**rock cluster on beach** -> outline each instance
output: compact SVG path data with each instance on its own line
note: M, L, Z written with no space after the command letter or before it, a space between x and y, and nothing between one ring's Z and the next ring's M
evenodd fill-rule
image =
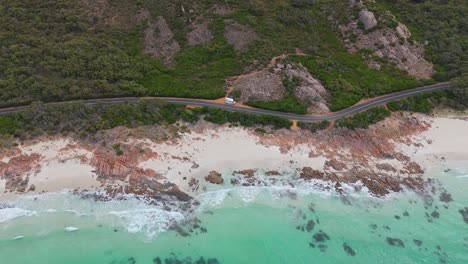
M224 180L219 172L213 171L211 171L205 178L205 180L211 183L216 184L221 184L225 181Z
M210 184L240 186L288 186L293 188L305 186L319 190L333 192L339 195L364 190L375 196L380 197L407 189L419 192L432 185L421 177L424 171L421 166L398 149L395 145L400 144L421 148L424 142L415 141L410 138L430 128L430 123L417 116L409 114L394 114L393 116L366 129L358 130L336 129L313 132L306 130L279 130L264 134L244 132L249 138L239 138L238 134L232 137L236 140L227 149L222 139L231 135L231 131L226 130L226 134L218 135L219 126L198 124L191 128L195 132L186 139L173 137L173 142L168 142L165 150L161 148L161 144L139 139L118 144L121 153L116 152L112 145L105 142L114 142L123 133L121 129L101 136L106 141L99 144L81 141L77 139L61 140L54 150L41 150L25 151L25 147L14 147L6 152L0 153L0 178L6 182L4 192L44 192L44 184L35 184L36 173L58 158L59 163L75 160L93 172L87 176L92 182L85 189L89 191L98 190L114 197L123 194L133 194L150 197L169 196L181 201L190 201L194 197L210 188ZM284 169L276 164L265 169L236 167L232 172L220 174L222 167L216 167L218 160L231 159L244 155L230 150L239 145L238 141L247 142L255 138L256 149L249 157L263 157L268 154L268 159L280 158ZM448 203L453 200L450 194L442 191L439 196L440 200ZM224 155L206 155L205 147L211 147L211 151L224 151ZM437 213L428 209L428 222L436 219ZM295 196L295 192L284 192L280 195ZM304 153L300 153L294 149L301 145ZM279 153L271 156L271 151ZM270 151L270 146L277 149ZM43 143L41 148L48 145Z

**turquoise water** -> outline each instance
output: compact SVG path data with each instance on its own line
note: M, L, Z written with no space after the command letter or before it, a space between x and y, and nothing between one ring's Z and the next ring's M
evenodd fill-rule
M468 263L468 225L464 222L459 210L468 206L467 179L468 167L460 167L447 172L435 170L429 174L438 178L454 201L446 203L439 200L440 190L432 195L433 202L412 193L397 194L383 200L370 197L363 194L340 197L319 192L269 187L250 187L210 191L197 197L201 204L194 207L191 214L176 205L163 206L151 205L134 198L118 201L99 202L67 193L46 194L19 198L11 202L16 208L0 209L0 263L117 263L174 263ZM179 232L169 228L178 222Z

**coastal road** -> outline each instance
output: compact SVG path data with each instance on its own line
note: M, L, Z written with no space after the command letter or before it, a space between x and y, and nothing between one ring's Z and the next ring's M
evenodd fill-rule
M295 114L268 110L243 106L229 105L209 100L198 99L163 97L130 97L108 98L82 100L68 101L66 102L80 102L87 105L106 104L112 104L135 103L147 99L157 99L165 101L169 103L185 105L200 106L218 108L225 110L255 114L260 114L277 116L287 118L291 120L295 120L307 122L318 122L326 120L331 121L355 114L386 103L402 99L407 97L424 93L438 91L451 88L450 83L446 82L416 88L393 93L373 98L336 112L319 116ZM29 106L18 106L20 107L0 108L0 115L18 112L28 107ZM63 103L61 102L57 102L53 103L46 103L51 104Z

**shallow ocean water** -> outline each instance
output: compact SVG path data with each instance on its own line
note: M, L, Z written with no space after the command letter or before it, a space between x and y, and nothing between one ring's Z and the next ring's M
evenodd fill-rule
M451 196L453 201L447 203L439 200L440 191L425 199L411 192L392 195L385 199L377 199L364 194L350 195L342 197L319 192L269 187L253 187L213 190L201 195L197 198L201 203L190 216L175 208L168 212L160 206L150 205L134 198L118 201L99 202L65 192L24 197L9 202L16 207L0 209L0 263L24 264L35 263L160 263L210 263L468 263L468 224L464 222L460 210L468 206L468 182L466 166L460 166L447 172L436 168L427 175L439 179L443 187ZM180 225L179 233L169 228L176 222ZM195 226L184 222L194 217L198 219Z

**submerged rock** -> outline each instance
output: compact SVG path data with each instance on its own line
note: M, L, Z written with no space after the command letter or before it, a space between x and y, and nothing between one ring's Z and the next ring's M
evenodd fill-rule
M317 242L326 242L324 241L330 240L330 238L326 233L321 230L319 232L313 235L314 240Z
M417 239L413 239L413 242L419 247L422 245L423 241Z
M120 261L115 261L115 260L110 263L111 264L136 264L136 262L135 258L131 257L127 258L125 258ZM158 264L161 263L160 261ZM153 262L155 263L154 260Z
M389 245L394 246L405 247L404 244L404 242L402 240L397 238L393 238L387 237L386 240Z
M451 194L446 192L442 192L439 197L439 199L440 201L448 203L449 202L453 201Z
M181 258L179 258L175 256L167 258L163 259L159 257L154 258L153 260L153 264L193 264L219 264L220 262L215 258L209 258L205 260L204 256L199 258L198 259L193 261L191 257Z
M465 209L460 209L459 212L462 216L465 223L468 224L468 207L463 208Z
M434 210L431 214L431 217L435 218L439 218L440 214L439 212L435 211Z
M311 232L314 228L315 227L315 223L312 219L308 221L305 228L307 232Z
M356 253L347 243L343 243L343 248L346 253L351 256L355 256L356 254Z

